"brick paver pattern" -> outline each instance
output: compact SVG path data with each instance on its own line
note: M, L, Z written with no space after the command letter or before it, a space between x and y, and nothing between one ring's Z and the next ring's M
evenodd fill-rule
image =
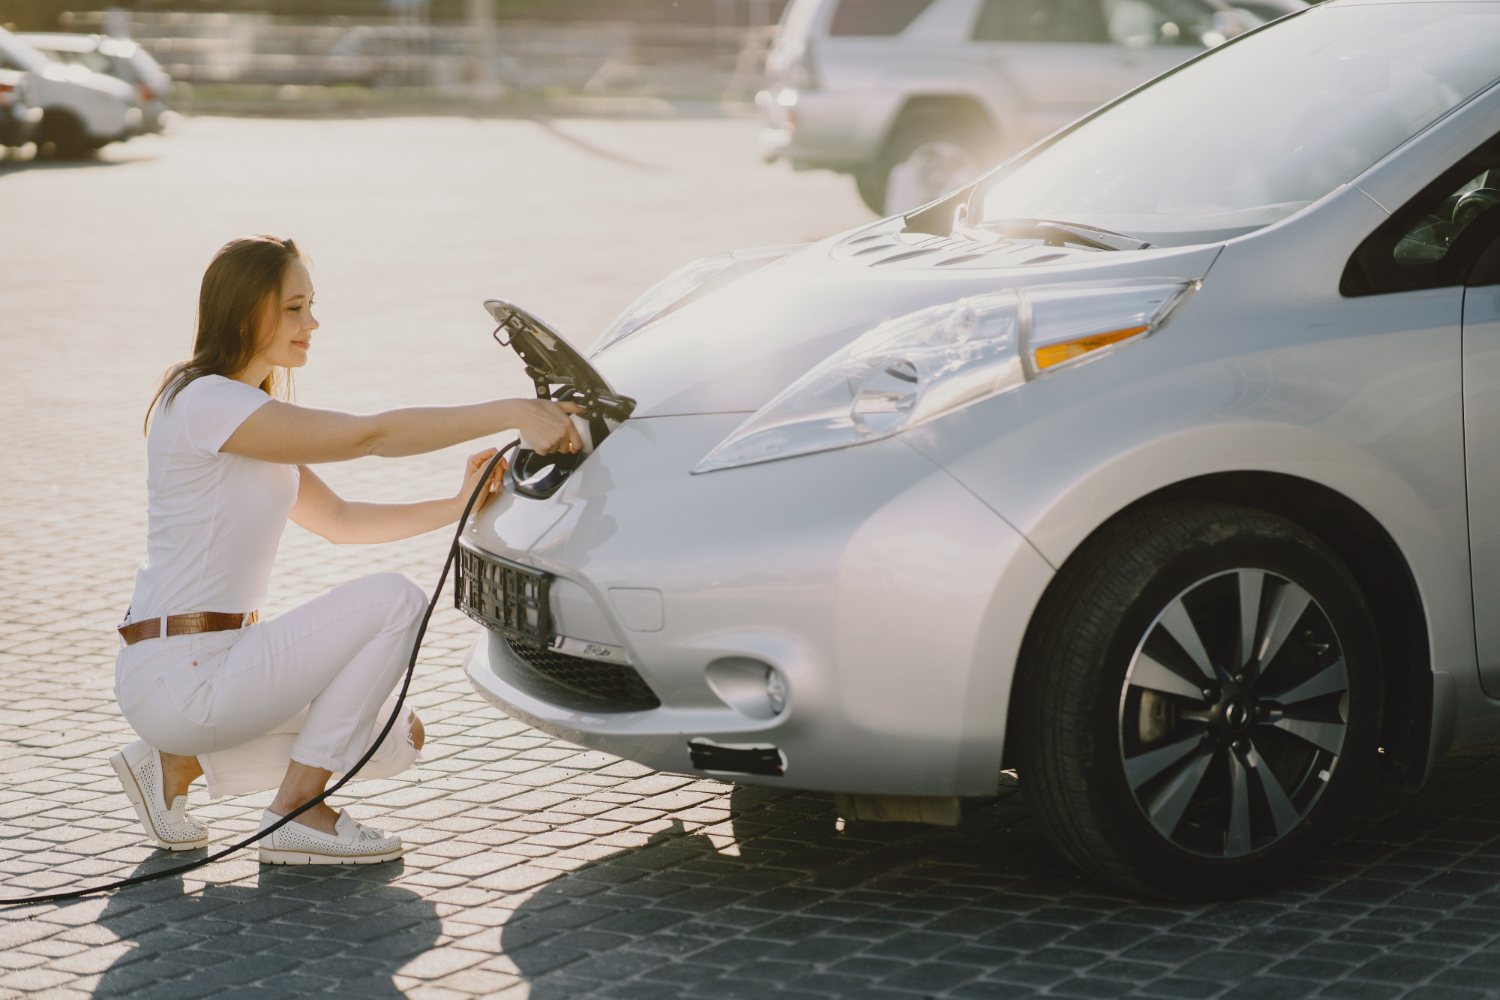
M1042 841L1012 775L997 800L971 803L957 829L837 821L830 796L668 775L557 741L504 717L473 695L458 665L478 630L443 601L413 691L430 736L423 763L398 779L355 783L343 800L357 817L400 832L412 849L402 862L342 870L262 868L250 852L187 876L69 905L0 910L0 996L255 1000L296 997L966 998L1079 997L1478 1000L1500 994L1500 767L1484 753L1448 759L1426 792L1410 797L1373 784L1347 837L1316 865L1251 899L1196 907L1129 898L1074 873ZM517 365L488 343L478 300L508 292L572 330L594 331L658 275L704 252L817 238L867 219L843 179L756 166L750 121L480 122L454 119L320 122L193 121L183 134L108 152L99 164L0 166L0 212L12 237L0 250L3 458L0 501L0 896L91 883L176 863L147 845L104 757L132 738L111 697L112 636L144 545L140 415L154 377L185 350L198 275L212 248L241 231L295 234L317 256L323 324L300 386L304 402L355 409L526 392ZM284 541L269 613L364 572L398 568L430 588L447 541L440 533L389 546L335 548L293 527ZM326 469L328 478L353 494L406 498L456 488L457 453ZM251 830L270 793L209 802L198 792L195 813L212 821L219 841Z

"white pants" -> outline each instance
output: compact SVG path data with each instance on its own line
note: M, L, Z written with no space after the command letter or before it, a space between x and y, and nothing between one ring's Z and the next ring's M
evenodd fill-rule
M404 673L427 601L426 595L400 573L381 573L355 580L266 621L238 630L153 639L122 647L117 658L115 692L125 718L146 743L170 754L199 756L213 796L237 794L278 786L290 761L344 773L365 751L389 714L389 697ZM411 713L406 712L360 777L387 777L409 766L417 755L410 744Z

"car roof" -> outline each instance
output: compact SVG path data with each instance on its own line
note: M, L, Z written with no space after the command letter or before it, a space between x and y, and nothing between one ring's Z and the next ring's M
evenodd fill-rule
M98 48L99 36L55 32L39 33L23 32L18 36L37 48L59 51L90 52Z
M94 34L50 33L20 33L21 37L38 49L84 53L98 51L107 56L132 59L141 48L137 43L129 40Z

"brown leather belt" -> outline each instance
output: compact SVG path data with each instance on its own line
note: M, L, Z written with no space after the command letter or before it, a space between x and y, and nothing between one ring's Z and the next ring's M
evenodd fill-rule
M166 636L234 630L256 623L258 619L258 610L246 614L214 612L203 612L169 616L166 620ZM142 640L160 638L162 618L158 617L119 626L118 629L126 645L132 645Z

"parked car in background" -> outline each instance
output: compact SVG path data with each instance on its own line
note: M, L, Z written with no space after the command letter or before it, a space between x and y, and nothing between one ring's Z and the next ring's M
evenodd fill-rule
M136 89L143 115L142 132L161 133L175 116L165 103L172 90L172 78L144 47L133 41L94 34L58 33L22 33L19 37L54 60L65 64L82 65L93 71L118 78Z
M136 90L119 79L93 71L83 65L70 65L54 61L13 33L0 27L0 68L29 73L43 114L34 138L41 156L63 159L79 158L112 142L128 139L140 131L143 117Z
M558 737L670 772L835 793L843 816L958 822L961 797L993 796L1013 766L1041 831L1079 868L1136 892L1185 898L1262 891L1333 840L1373 769L1414 791L1448 751L1500 738L1500 118L1500 0L1332 0L1247 33L1058 132L942 200L806 246L729 254L692 263L640 297L583 357L512 305L488 302L500 338L520 352L540 392L584 402L593 450L587 457L515 453L504 491L463 534L457 603L488 627L466 661L474 688L508 715Z
M792 0L766 64L768 87L757 96L767 120L761 135L761 153L767 160L786 159L799 168L827 168L853 174L865 204L882 216L910 210L962 185L993 165L1102 104L1246 30L1308 6L1300 0Z
M35 88L28 73L11 70L0 69L0 147L20 147L31 140L42 117L42 109L36 106Z

